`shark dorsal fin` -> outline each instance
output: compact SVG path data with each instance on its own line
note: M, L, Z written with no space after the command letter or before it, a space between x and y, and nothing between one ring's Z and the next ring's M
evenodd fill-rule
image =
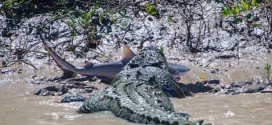
M121 56L119 60L119 61L124 62L124 61L127 62L131 60L135 55L133 51L125 44L123 42L122 47L122 49Z

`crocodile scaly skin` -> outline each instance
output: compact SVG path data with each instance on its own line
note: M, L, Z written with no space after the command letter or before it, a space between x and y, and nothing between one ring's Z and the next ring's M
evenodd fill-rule
M117 116L132 122L138 123L151 124L166 124L189 125L200 125L203 121L195 122L188 121L189 114L183 113L175 113L173 106L168 97L184 97L183 92L171 75L168 71L167 63L163 54L161 51L154 47L146 47L137 55L125 66L121 72L116 75L112 82L112 85L102 90L94 92L92 96L88 98L78 110L79 113L90 113L100 111L110 111Z

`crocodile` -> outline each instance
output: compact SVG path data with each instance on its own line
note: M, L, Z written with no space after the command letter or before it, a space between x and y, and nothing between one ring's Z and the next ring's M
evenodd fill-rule
M110 82L118 72L120 72L123 67L132 59L135 55L131 49L125 44L122 45L122 54L119 60L115 62L111 62L102 64L92 64L86 65L83 67L76 67L69 63L63 59L52 50L45 42L46 41L42 41L43 44L45 49L61 69L62 69L63 73L63 78L69 78L74 76L78 74L86 76L95 76L101 79L106 82ZM189 71L190 69L185 66L171 63L169 63L169 71L172 75L173 77L177 79L183 74Z
M114 115L135 123L150 124L164 124L187 125L202 125L203 120L192 122L188 120L189 116L187 113L175 113L173 106L168 97L183 97L183 90L179 87L178 83L174 80L169 72L167 63L164 55L158 48L151 46L145 48L137 55L132 59L128 63L114 78L111 83L112 85L100 90L94 92L91 96L86 99L82 105L78 110L78 113L91 113L101 111L111 111Z

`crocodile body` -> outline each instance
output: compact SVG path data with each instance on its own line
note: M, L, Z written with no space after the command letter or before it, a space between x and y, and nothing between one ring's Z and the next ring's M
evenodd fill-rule
M110 111L117 116L132 122L138 123L151 124L168 124L191 125L200 125L203 121L196 122L192 122L188 121L189 114L183 113L175 113L173 106L168 97L183 97L183 90L181 89L168 71L167 63L163 54L157 48L153 47L146 47L128 63L123 69L123 70L116 75L112 82L112 86L110 86L102 90L94 92L92 96L88 98L78 110L79 113L91 113L99 111Z

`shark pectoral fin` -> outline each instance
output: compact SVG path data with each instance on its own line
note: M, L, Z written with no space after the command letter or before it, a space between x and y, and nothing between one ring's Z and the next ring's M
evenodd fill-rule
M168 67L169 69L168 70L172 75L174 79L177 79L182 75L190 71L190 68L187 67L182 65L172 63L168 63Z
M135 55L133 51L124 43L122 45L122 51L121 56L119 60L121 62L126 62L126 63L130 61Z

